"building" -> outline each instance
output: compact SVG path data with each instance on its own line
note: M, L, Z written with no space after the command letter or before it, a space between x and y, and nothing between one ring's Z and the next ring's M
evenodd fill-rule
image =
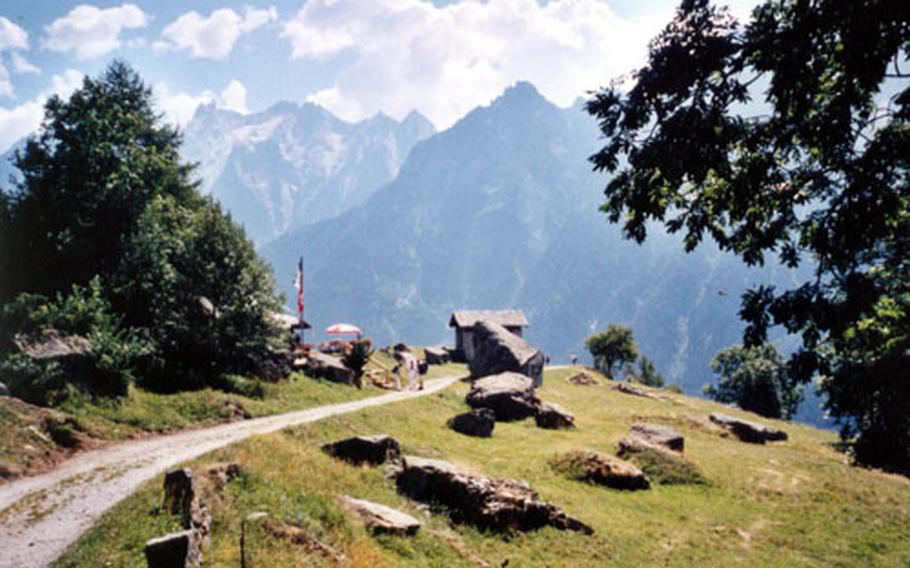
M479 310L477 311L457 311L453 312L450 319L449 326L455 328L455 342L456 356L464 361L469 362L474 358L474 343L473 338L474 326L480 321L487 321L501 325L509 331L519 337L523 337L523 328L530 324L522 310Z

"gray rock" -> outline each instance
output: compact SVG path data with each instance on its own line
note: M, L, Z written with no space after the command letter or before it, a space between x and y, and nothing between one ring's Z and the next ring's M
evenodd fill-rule
M570 384L578 386L594 386L599 384L599 382L596 378L585 372L582 372L565 379Z
M441 347L428 347L424 349L425 359L429 365L440 365L448 363L450 360L450 356L447 350Z
M616 489L631 490L641 490L650 488L650 483L644 472L631 463L615 457L591 451L577 451L561 456L553 462L554 469L567 474L571 477Z
M91 378L94 357L90 342L87 338L76 335L66 335L54 329L46 329L33 335L17 335L14 339L14 344L19 351L28 357L39 362L52 361L58 363L66 381L81 387L86 386Z
M334 382L346 384L353 384L355 380L355 373L342 362L339 358L312 350L303 362L295 362L295 367L301 368L307 374L313 377L325 379Z
M479 408L468 412L454 416L447 423L450 428L463 434L479 437L491 437L494 428L496 416L493 410L486 408Z
M476 380L465 399L472 408L487 408L495 412L496 420L503 421L519 420L535 415L541 403L539 399L534 395L533 384L530 378L514 372L506 372L493 375Z
M9 390L5 383L1 382L0 383L0 396L8 396L9 394Z
M342 502L357 513L364 521L368 529L374 533L381 534L391 534L401 536L411 536L417 533L422 524L417 519L401 511L379 504L365 500L357 499L347 496L342 496Z
M546 429L571 429L575 427L573 415L558 405L550 402L543 402L538 409L535 419L537 426Z
M545 357L542 352L522 338L510 332L502 325L482 320L475 324L473 334L474 356L469 365L472 376L481 377L509 371L524 374L532 379L534 388L542 385L542 380Z
M187 467L170 471L165 474L163 486L164 490L164 508L171 514L180 515L184 522L185 528L189 528L189 521L193 502L196 498L196 490L192 472Z
M637 438L649 444L658 446L673 451L682 453L684 450L684 437L677 431L667 426L644 423L634 423L630 429L629 437Z
M612 389L623 393L646 398L657 399L657 397L644 389L625 382L621 382L613 386Z
M192 530L186 530L181 532L173 533L147 541L144 550L148 568L194 568L202 566L202 561L197 539L196 539Z
M788 439L788 434L784 431L757 423L741 419L718 413L713 413L708 416L712 422L731 432L739 439L744 442L762 444L768 441L780 441Z
M546 502L524 482L512 480L499 480L463 472L456 466L448 462L405 455L396 483L399 491L419 501L441 504L447 508L453 520L458 523L472 524L482 529L505 532L533 530L548 526L563 530L571 530L593 535L593 529L552 504Z
M365 464L378 465L388 461L394 461L399 459L401 454L399 443L393 438L387 435L382 434L370 436L357 436L323 445L322 450L332 456L355 464Z

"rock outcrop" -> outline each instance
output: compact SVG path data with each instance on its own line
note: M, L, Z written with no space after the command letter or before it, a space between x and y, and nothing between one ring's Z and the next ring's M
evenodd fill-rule
M548 429L571 429L575 427L573 415L555 403L543 402L539 407L535 416L535 420L538 427Z
M768 441L781 441L789 439L787 433L778 429L753 422L718 413L712 413L708 416L712 422L729 431L742 441L750 443L764 444Z
M519 420L536 415L538 409L541 403L534 393L532 380L526 376L513 372L505 372L498 374L484 377L475 381L466 398L467 403L473 408L488 408L495 413L496 420L501 421Z
M682 453L684 450L684 437L677 431L669 427L660 425L644 423L634 423L630 429L629 438L637 439L647 444L657 446L672 451Z
M622 382L613 386L612 389L622 393L647 398L656 399L659 398L646 390L626 382Z
M202 566L202 560L198 542L191 529L174 533L150 540L146 544L144 550L148 568L196 568Z
M576 451L559 456L550 462L555 470L572 478L590 482L612 488L626 490L641 490L650 488L650 482L644 473L633 464L615 457L591 451Z
M411 536L417 533L421 526L420 522L412 516L387 506L360 499L356 499L349 496L343 496L341 499L343 504L357 513L364 521L367 528L375 534L391 534L399 536Z
M307 374L313 377L325 379L333 382L347 384L353 384L356 378L354 371L346 366L339 358L316 351L311 351L306 357L301 360L295 361L294 367L300 369Z
M369 436L357 436L322 445L322 450L332 456L354 464L362 464L379 465L388 461L397 461L401 454L399 443L393 438L387 435L381 434Z
M533 530L548 526L563 530L570 530L593 534L591 527L569 515L556 506L546 502L524 482L512 480L498 480L461 471L457 466L448 462L405 455L396 481L399 491L419 501L440 504L448 508L454 522L471 524L483 529L506 532Z
M493 410L486 408L479 408L471 411L454 416L446 423L450 428L462 434L478 437L490 437L494 429L496 416Z
M520 337L498 324L482 320L475 323L473 334L474 356L469 365L472 376L483 377L508 371L523 374L531 379L534 387L539 387L542 383L543 370L545 363L545 357L541 351Z
M594 377L587 373L583 372L577 374L565 379L570 384L578 386L594 386L599 384L598 380Z

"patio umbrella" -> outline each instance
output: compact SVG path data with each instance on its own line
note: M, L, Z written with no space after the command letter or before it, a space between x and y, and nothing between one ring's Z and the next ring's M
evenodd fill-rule
M337 335L344 335L355 334L359 336L362 335L362 330L356 325L344 323L338 323L326 328L325 332L328 334Z

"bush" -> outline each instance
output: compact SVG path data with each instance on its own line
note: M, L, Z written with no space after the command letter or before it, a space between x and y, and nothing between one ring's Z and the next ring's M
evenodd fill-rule
M643 449L643 450L620 456L630 461L640 468L652 482L665 485L684 484L707 484L706 479L698 466L684 457L675 455L670 452L656 449Z
M362 388L362 378L365 367L369 361L372 353L371 342L367 339L359 340L352 343L350 351L346 354L343 360L346 366L353 370L358 388Z
M9 389L10 395L21 399L32 404L43 406L54 406L64 401L68 396L64 374L59 364L55 361L37 361L21 353L14 353L7 356L0 364L0 376Z

